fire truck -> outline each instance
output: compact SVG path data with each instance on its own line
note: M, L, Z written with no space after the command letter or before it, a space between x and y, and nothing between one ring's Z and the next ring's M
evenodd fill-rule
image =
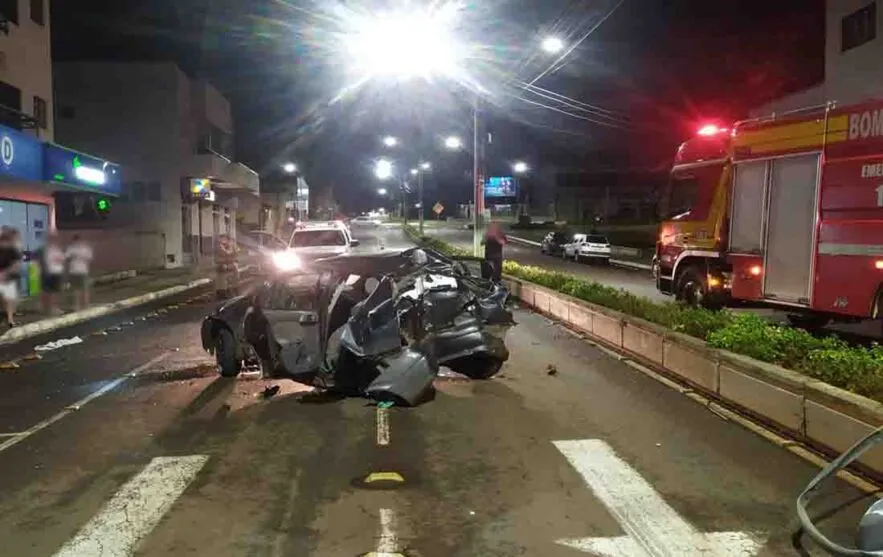
M728 305L764 306L787 310L793 322L819 326L832 320L851 321L880 317L883 310L883 101L841 107L834 103L741 122L729 127L708 124L699 129L696 136L682 144L677 152L663 206L666 218L660 227L654 266L658 290L687 303L713 308Z

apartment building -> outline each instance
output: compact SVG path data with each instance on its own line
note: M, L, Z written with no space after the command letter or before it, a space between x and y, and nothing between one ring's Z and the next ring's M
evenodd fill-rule
M879 6L881 0L826 0L825 77L823 82L809 88L776 100L751 112L757 116L807 107L823 105L827 101L836 101L840 104L850 104L873 98L883 98L883 72L879 72L880 62L883 57L883 6Z
M123 226L145 239L144 252L154 253L161 241L164 265L170 267L211 261L217 239L222 233L235 236L237 220L244 212L258 212L260 205L260 186L258 174L235 159L233 152L233 126L230 103L216 88L206 81L188 76L173 62L129 62L84 61L57 63L54 69L57 110L56 134L59 140L83 150L100 153L125 167L124 193L114 208L111 225Z

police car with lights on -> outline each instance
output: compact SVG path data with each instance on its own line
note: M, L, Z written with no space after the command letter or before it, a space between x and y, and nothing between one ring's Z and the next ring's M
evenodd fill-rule
M295 270L303 264L313 260L346 254L351 252L352 248L359 245L359 240L352 238L349 228L342 221L323 221L319 222L297 222L289 242L287 250L278 252L273 257L276 267L282 271L290 271Z

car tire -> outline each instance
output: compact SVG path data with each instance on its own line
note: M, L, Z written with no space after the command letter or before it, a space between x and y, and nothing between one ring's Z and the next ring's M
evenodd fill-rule
M215 336L215 355L220 375L224 377L236 377L240 372L240 363L236 357L236 351L235 340L232 332L225 328L221 328Z

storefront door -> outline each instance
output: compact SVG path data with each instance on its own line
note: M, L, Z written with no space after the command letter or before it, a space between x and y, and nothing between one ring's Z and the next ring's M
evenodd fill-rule
M7 200L0 200L0 225L12 227L20 231L26 261L32 258L37 251L44 246L49 223L49 209L46 205ZM25 296L30 294L28 287L28 269L26 264L21 274L20 291Z

